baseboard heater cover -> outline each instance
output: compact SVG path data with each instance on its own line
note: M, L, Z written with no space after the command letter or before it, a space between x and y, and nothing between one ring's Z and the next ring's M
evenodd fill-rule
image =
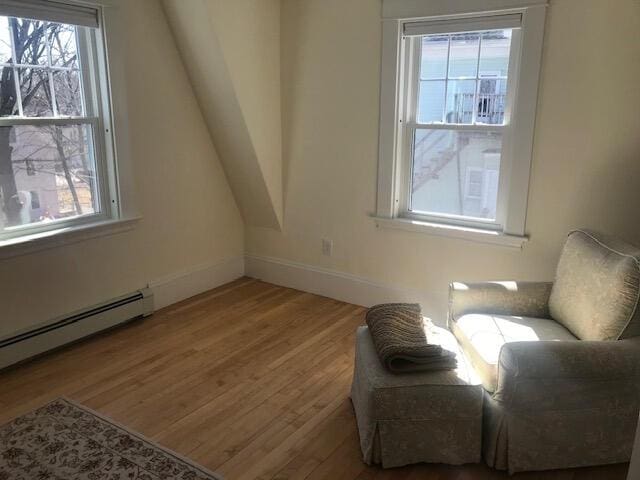
M5 337L0 339L0 369L4 368L50 350L136 318L150 315L154 311L152 291L147 288L111 300L64 316L50 321L35 328Z

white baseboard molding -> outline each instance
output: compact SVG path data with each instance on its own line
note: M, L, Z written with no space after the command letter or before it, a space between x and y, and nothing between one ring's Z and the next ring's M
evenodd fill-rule
M367 307L380 303L389 302L413 302L421 304L424 314L430 317L437 323L442 325L445 319L447 301L446 297L434 295L424 291L398 288L392 285L387 285L347 273L299 263L277 258L246 254L245 259L245 275L270 283L300 290Z
M154 292L154 308L157 310L230 282L243 276L245 271L244 258L241 256L229 258L218 262L201 265L151 281L148 286Z

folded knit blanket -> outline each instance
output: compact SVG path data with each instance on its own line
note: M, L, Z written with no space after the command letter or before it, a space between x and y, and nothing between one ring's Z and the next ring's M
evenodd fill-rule
M400 373L416 371L447 370L457 368L457 360L454 352L444 349L439 344L429 344L419 304L395 303L389 303L374 306L369 309L366 315L366 321L378 355L381 361L387 369L394 373Z

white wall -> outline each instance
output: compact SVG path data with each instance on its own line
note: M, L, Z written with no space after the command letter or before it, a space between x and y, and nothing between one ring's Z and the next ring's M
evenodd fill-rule
M131 231L17 257L0 260L0 337L49 319L139 288L156 279L170 277L185 271L209 266L243 254L243 224L189 83L159 2L155 0L113 0L110 15L118 17L108 28L114 75L114 101L128 110L116 126L117 134L129 139L135 193L143 220Z
M548 14L527 221L530 242L521 251L410 232L376 229L369 215L374 211L376 194L381 29L379 0L283 0L281 8L282 50L283 145L285 168L285 215L283 232L247 227L246 247L249 255L273 257L346 273L380 284L421 292L430 304L428 310L440 318L445 312L447 285L451 280L510 279L551 279L566 232L576 227L589 227L609 232L640 244L640 226L636 219L640 196L640 136L638 130L640 59L637 36L640 29L640 4L634 0L616 0L615 5L599 0L552 0ZM334 254L330 257L321 255L321 238L334 239Z

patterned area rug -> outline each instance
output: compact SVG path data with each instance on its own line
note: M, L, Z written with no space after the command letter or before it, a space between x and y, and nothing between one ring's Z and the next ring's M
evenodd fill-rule
M156 445L86 408L63 399L58 399L49 404L16 419L0 428L0 480L68 480L72 479L101 480L169 480L219 480L223 478L178 455Z

